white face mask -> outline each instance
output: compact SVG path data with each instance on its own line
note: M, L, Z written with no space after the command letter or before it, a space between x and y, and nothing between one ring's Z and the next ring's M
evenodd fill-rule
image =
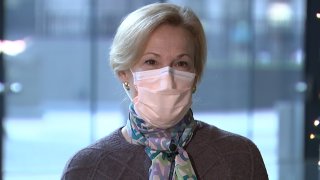
M187 112L190 108L192 103L192 89L194 82L195 77L195 73L180 71L174 69L169 67L165 67L160 69L137 72L133 72L134 84L138 93L138 94L133 100L135 110L138 116L151 125L158 128L165 129L173 126L179 122Z

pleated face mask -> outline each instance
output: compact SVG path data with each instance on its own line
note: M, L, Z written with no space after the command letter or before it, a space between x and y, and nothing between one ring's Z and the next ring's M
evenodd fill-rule
M153 126L158 128L165 129L173 126L179 122L187 112L190 108L192 103L192 89L194 82L195 77L195 73L180 71L174 69L169 67L165 67L160 69L136 72L133 72L133 76L134 84L136 88L137 92L137 96L133 100L134 108L138 116L145 121Z

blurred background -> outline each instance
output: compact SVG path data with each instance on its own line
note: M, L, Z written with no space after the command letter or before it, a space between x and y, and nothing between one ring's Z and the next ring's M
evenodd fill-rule
M126 14L144 5L160 1L146 0L0 0L2 21L0 43L0 96L0 101L3 137L2 146L2 180L48 180L59 179L67 160L79 150L122 126L127 118L128 101L121 85L109 67L108 56L110 44L117 27ZM319 87L319 72L320 64L319 27L320 22L315 15L320 8L319 2L299 0L169 0L163 1L191 7L200 18L204 26L208 44L208 60L203 79L198 88L193 101L195 118L229 131L248 137L257 144L263 157L270 180L291 180L318 179L317 165L319 151L316 119L319 115L319 94L314 97L312 93L320 92L313 89Z

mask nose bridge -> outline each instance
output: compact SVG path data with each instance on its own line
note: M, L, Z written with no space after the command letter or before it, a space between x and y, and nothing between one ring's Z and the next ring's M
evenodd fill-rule
M174 77L173 73L171 69L170 68L167 72L163 72L163 74L161 74L162 78L161 82L160 82L161 84L160 85L161 89L176 89L176 86L174 81Z

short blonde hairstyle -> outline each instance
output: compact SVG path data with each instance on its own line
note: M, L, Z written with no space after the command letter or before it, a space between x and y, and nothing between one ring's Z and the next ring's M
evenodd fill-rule
M167 24L182 27L189 31L193 36L195 47L195 54L194 61L197 78L197 83L201 78L206 60L207 49L205 35L201 22L191 9L167 3L155 3L144 6L129 14L121 23L114 37L109 54L110 64L115 74L130 69L136 62L140 56L151 33L158 27L163 24Z

